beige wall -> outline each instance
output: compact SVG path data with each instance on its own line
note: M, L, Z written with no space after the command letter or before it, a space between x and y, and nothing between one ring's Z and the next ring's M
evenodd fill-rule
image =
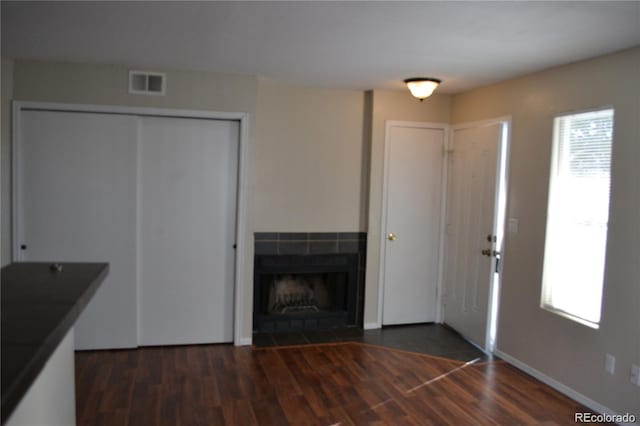
M261 79L258 86L256 129L255 196L255 230L259 232L351 232L367 230L360 213L364 190L362 186L363 180L362 154L365 144L363 140L364 118L364 94L358 91L332 90L290 86Z
M128 67L117 65L103 65L15 60L14 83L14 95L16 99L21 100L147 107L186 109L213 111L226 111L255 113L255 101L257 86L256 77L189 71L167 70L167 79L166 96L132 95L128 93Z
M365 312L364 321L365 325L373 326L378 321L378 304L380 245L384 152L385 122L389 120L426 122L435 123L448 123L450 118L450 95L434 95L421 102L411 96L408 91L376 90L367 94L372 97L371 120L370 170L369 175L370 183L368 213L369 230L368 234L365 303Z
M557 68L454 96L452 103L452 124L510 115L513 119L507 218L519 218L519 233L506 234L498 333L498 348L504 352L605 406L620 413L631 412L640 418L640 389L629 382L631 363L640 364L640 235L640 47L616 54ZM608 106L615 108L614 141L612 167L612 186L603 310L600 329L594 330L539 308L540 299L553 116L557 113ZM612 376L604 372L605 352L617 357L616 373Z
M11 262L11 257L11 146L11 100L13 96L13 60L3 57L1 61L1 86L0 90L1 94L1 102L0 106L1 118L1 131L0 140L1 152L0 177L1 205L0 210L1 244L0 248L1 254L1 265L3 266Z

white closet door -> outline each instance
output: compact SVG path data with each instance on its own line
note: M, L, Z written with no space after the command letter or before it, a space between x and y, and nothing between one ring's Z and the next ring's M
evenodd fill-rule
M140 241L140 345L150 345L231 342L233 338L234 263L235 223L239 128L238 122L207 120L164 118L142 118L140 134Z
M22 111L20 118L20 139L17 148L17 198L16 213L18 221L16 259L24 261L65 261L110 262L110 273L79 319L75 327L76 349L90 349L131 347L137 345L136 314L136 208L137 118L129 116L45 111Z
M436 321L438 267L440 238L442 168L443 164L444 130L424 127L412 127L408 125L394 125L389 131L386 178L387 182L385 259L383 312L382 321L383 325L431 322Z

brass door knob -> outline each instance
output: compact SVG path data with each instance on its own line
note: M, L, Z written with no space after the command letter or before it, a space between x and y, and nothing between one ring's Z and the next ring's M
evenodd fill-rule
M389 233L387 238L388 238L389 241L394 241L398 238L397 237L394 233Z

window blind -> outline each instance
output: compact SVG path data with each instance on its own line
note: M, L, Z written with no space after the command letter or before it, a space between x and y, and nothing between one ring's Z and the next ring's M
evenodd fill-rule
M604 273L610 190L610 175L613 128L613 109L557 117L554 124L554 162L551 172L543 280L542 306L578 319L593 326L599 324Z

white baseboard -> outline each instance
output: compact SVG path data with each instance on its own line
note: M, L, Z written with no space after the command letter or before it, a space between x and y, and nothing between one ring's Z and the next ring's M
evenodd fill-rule
M235 346L243 346L252 345L252 337L242 337L237 340L234 343Z
M364 330L378 329L382 327L381 326L379 323L375 322L372 322L368 323L364 323L364 327L363 325Z
M572 399L592 410L600 414L615 416L619 415L614 411L593 400L569 387L548 376L519 360L497 349L495 349L494 354L510 364L530 375Z

